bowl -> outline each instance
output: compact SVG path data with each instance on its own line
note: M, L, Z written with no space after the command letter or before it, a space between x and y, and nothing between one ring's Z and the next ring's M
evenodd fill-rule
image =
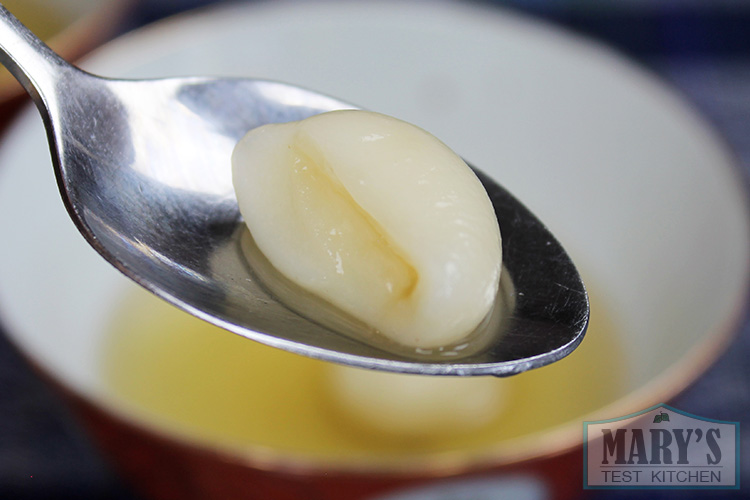
M71 61L80 57L113 35L119 26L133 0L5 0L3 5L61 56ZM0 68L0 112L3 116L2 123L7 123L8 119L26 100L26 94L22 87L5 68Z
M0 248L0 314L13 343L52 385L59 389L124 476L150 498L300 498L398 500L434 497L437 490L462 498L570 498L580 493L583 464L582 422L630 414L670 400L700 375L727 345L745 313L750 272L750 226L747 197L735 159L720 137L670 88L606 46L505 10L451 2L265 2L217 7L175 17L116 39L87 58L83 67L106 76L146 77L203 74L268 78L300 84L422 126L515 193L552 229L580 267L593 298L592 326L578 352L558 363L509 380L546 406L536 412L514 404L508 413L537 427L468 449L458 447L393 455L364 451L351 455L326 455L196 433L188 425L126 398L108 382L113 326L140 314L122 305L135 286L104 262L77 233L57 193L40 117L30 108L13 124L0 149L0 212L4 243ZM571 411L550 402L558 392L574 403ZM151 373L135 361L132 374ZM142 385L157 384L159 375L144 378ZM576 375L553 376L558 369Z

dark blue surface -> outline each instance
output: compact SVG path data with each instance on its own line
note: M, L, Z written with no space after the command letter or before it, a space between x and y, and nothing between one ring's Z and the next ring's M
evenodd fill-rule
M606 41L640 61L669 82L713 122L737 153L746 176L750 178L750 1L707 1L631 0L615 2L545 0L492 2L507 5L554 21ZM0 334L0 499L56 500L72 498L82 500L140 500L110 470L56 396L40 381ZM740 334L720 360L693 386L670 404L679 409L709 418L741 422L742 482L745 486L741 491L630 491L582 492L582 496L596 500L623 499L684 499L695 498L728 499L750 497L750 457L746 456L750 435L750 321L746 318ZM142 0L126 26L134 27L184 9L216 2L209 0Z

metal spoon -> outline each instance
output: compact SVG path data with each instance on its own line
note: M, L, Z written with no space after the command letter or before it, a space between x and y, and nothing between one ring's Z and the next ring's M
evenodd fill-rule
M581 341L588 323L589 309L585 288L570 258L548 230L523 205L483 173L477 172L494 205L503 237L503 281L497 311L487 324L493 329L489 343L470 355L452 357L453 352L418 358L388 352L342 334L326 320L279 299L250 267L242 249L246 231L240 217L231 182L230 156L236 142L249 130L265 123L298 120L320 112L353 107L347 103L304 89L276 82L247 79L187 78L137 81L96 77L65 62L0 5L0 61L14 74L34 100L44 120L61 195L74 222L91 245L115 267L150 291L196 316L250 339L311 357L357 366L398 372L440 375L510 375L557 361L574 350Z

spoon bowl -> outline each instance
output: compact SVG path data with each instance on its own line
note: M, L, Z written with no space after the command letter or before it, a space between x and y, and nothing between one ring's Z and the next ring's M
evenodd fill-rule
M94 76L66 63L0 5L0 62L7 66L34 99L45 123L60 191L70 215L84 237L111 264L150 291L198 317L253 340L312 357L366 368L434 375L510 375L551 363L572 352L582 339L588 322L588 301L585 288L570 258L544 225L511 194L480 172L476 172L493 202L503 238L503 302L506 311L489 346L459 359L422 360L387 352L351 338L290 307L263 286L248 265L241 246L246 230L239 213L231 180L231 154L235 144L248 130L264 124L299 120L315 114L354 106L318 93L282 83L249 79L187 78L155 80L114 80Z

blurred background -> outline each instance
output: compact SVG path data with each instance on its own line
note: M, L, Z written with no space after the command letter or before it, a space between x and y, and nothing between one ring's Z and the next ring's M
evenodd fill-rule
M483 2L509 8L551 21L603 41L647 67L682 93L724 136L736 153L747 174L750 170L750 3L746 0L500 0ZM22 499L139 500L138 496L122 483L97 452L61 402L25 363L4 336L0 334L0 499ZM746 316L743 328L732 346L696 384L672 402L673 406L688 412L716 419L741 422L743 451L747 448L750 425L750 326ZM145 24L189 9L205 7L220 0L134 0L124 8L113 9L105 16L113 23L96 35L96 44ZM582 497L598 499L643 498L747 498L743 492L651 491L582 492ZM750 487L750 460L743 456L742 482ZM9 108L0 122L5 124L13 112Z

